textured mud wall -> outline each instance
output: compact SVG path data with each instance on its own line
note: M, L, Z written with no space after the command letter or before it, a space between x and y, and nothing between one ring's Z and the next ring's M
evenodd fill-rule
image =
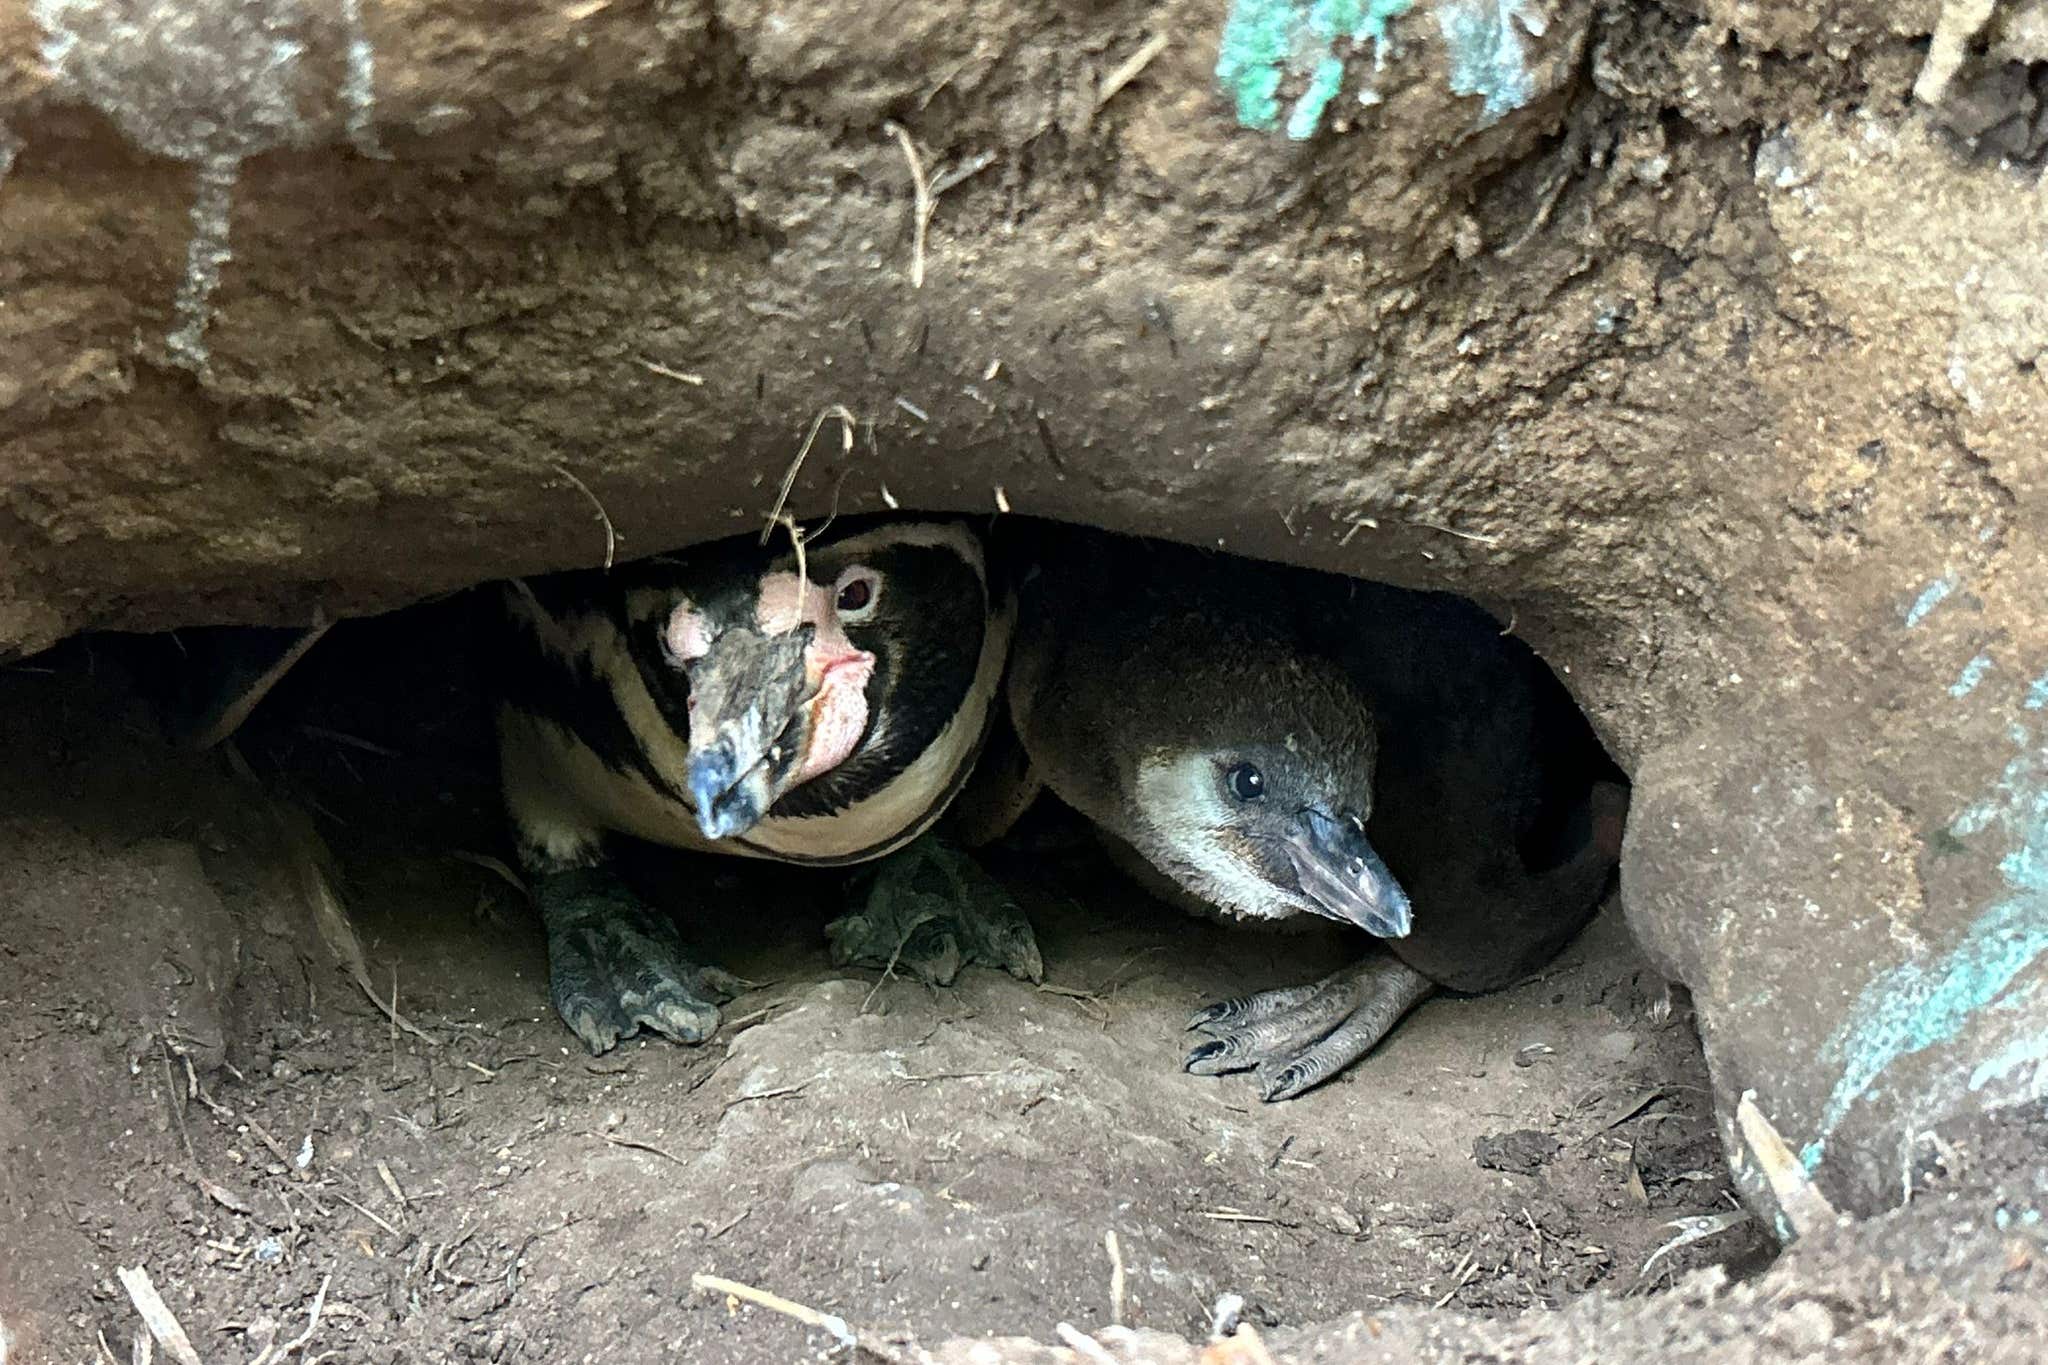
M855 419L849 450L830 424L799 477L794 509L1011 508L1479 595L1558 664L1641 783L1626 878L1638 932L1697 993L1724 1102L1751 1088L1828 1191L1854 1207L1898 1199L1923 1132L1960 1110L2048 1090L2048 488L2042 95L2043 4L1596 3L1564 0L1202 0L1156 5L792 3L41 0L0 9L0 650L27 651L84 626L270 619L385 607L469 581L602 559L601 503L627 555L755 526L813 416L839 404Z

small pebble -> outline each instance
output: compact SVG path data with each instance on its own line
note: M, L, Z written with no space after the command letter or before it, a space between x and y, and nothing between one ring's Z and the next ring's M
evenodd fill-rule
M1326 1207L1325 1217L1329 1226L1341 1235L1350 1236L1359 1236L1364 1230L1364 1226L1358 1218L1342 1206L1334 1203Z

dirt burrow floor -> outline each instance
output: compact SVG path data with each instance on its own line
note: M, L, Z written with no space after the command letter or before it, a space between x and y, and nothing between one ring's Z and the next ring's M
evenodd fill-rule
M0 675L0 854L0 1243L0 1329L58 1359L93 1359L100 1336L123 1358L138 1319L114 1270L142 1265L207 1359L247 1359L302 1332L326 1287L309 1356L340 1360L783 1361L825 1354L829 1336L690 1287L700 1271L762 1287L882 1333L907 1328L921 1340L1109 1322L1112 1231L1125 1265L1127 1322L1199 1335L1219 1294L1242 1293L1253 1322L1299 1324L1389 1304L1439 1304L1496 1314L1632 1285L1677 1218L1733 1208L1691 1024L1608 911L1540 980L1488 998L1429 1001L1367 1062L1302 1100L1264 1106L1247 1078L1200 1079L1179 1071L1185 1016L1217 996L1307 979L1343 960L1342 941L1231 932L1157 905L1119 879L1072 822L1043 812L990 860L1035 919L1049 972L1045 989L976 969L944 991L829 966L821 930L844 894L836 877L649 855L632 860L644 886L675 904L709 954L761 986L730 1004L718 1038L697 1049L639 1040L588 1058L550 1013L539 925L514 889L468 855L500 856L487 738L452 608L334 632L236 740L267 797L228 767L167 752L122 682L136 662L108 644ZM329 848L376 986L425 1037L399 1031L333 966L267 815L285 790ZM1659 1259L1642 1287L1704 1262L1759 1266L1764 1242L1747 1224Z

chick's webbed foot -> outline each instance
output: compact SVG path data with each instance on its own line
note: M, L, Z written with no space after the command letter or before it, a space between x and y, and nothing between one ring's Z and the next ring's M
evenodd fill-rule
M856 907L826 926L834 964L904 968L925 982L948 986L965 964L980 964L999 968L1033 983L1043 979L1042 959L1029 922L1005 890L967 854L928 834L875 864L864 895L856 893Z
M718 1005L746 988L746 983L726 972L691 961L670 918L647 904L606 868L594 867L541 875L534 892L547 931L551 997L558 1014L593 1054L601 1054L644 1027L680 1043L706 1041L719 1025Z
M1187 1071L1205 1076L1254 1069L1265 1101L1290 1099L1330 1078L1373 1048L1409 1009L1436 989L1429 979L1388 955L1376 954L1310 985L1274 990L1219 1002L1196 1013L1187 1026L1211 1039L1194 1048L1183 1062Z

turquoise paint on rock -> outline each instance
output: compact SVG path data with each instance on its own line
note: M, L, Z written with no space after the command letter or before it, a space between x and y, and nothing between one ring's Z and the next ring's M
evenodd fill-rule
M1344 68L1342 60L1333 55L1324 57L1317 66L1308 89L1297 102L1287 124L1286 131L1290 139L1300 141L1310 139L1318 129L1327 106L1340 90Z
M1907 962L1881 975L1862 990L1849 1018L1823 1048L1823 1056L1843 1063L1843 1071L1826 1104L1816 1136L1801 1152L1808 1171L1818 1169L1828 1138L1892 1062L1954 1038L1977 1011L1995 1001L2048 947L2048 906L2035 899L2014 897L1995 904L1974 922L1958 946L1930 963Z
M1288 52L1290 26L1296 7L1278 0L1236 0L1225 23L1216 66L1216 79L1235 101L1236 115L1242 126L1270 131L1279 120L1277 96Z
M1988 655L1980 653L1971 659L1948 690L1952 698L1961 699L1967 697L1982 681L1992 666L1992 661Z
M2004 1078L2024 1066L2048 1067L2048 1032L2015 1038L1998 1052L1979 1063L1972 1071L1968 1081L1968 1088L1973 1092L1979 1091L1992 1082Z
M1450 89L1460 96L1480 96L1484 101L1481 117L1482 126L1491 124L1532 100L1535 88L1519 26L1524 12L1523 0L1442 0L1435 13L1447 49Z
M1318 131L1329 106L1343 88L1344 61L1337 49L1339 41L1385 43L1392 20L1409 11L1415 0L1234 0L1224 27L1215 70L1217 82L1231 98L1240 125L1264 132L1281 127L1281 88L1288 76L1307 80L1302 94L1295 100L1284 125L1291 140L1308 140Z
M1911 960L1879 975L1863 988L1850 1012L1822 1049L1822 1056L1843 1066L1812 1140L1800 1154L1809 1172L1818 1169L1832 1133L1895 1060L1955 1039L1979 1010L2003 1003L2020 1009L2033 1002L2038 985L2023 986L2025 994L2008 996L2006 991L2048 951L2048 748L2036 743L2029 727L2014 724L2009 735L2019 752L2006 766L1990 795L1963 811L1951 824L1951 833L1968 837L2001 825L2012 843L1998 866L2010 893L1984 909L1955 946L1929 961ZM2048 1049L2048 1038L2023 1037L1977 1065L1969 1079L1971 1090L1980 1089Z
M1917 627L1929 614L1952 594L1958 585L1957 580L1952 574L1928 583L1905 612L1904 621L1908 628Z

